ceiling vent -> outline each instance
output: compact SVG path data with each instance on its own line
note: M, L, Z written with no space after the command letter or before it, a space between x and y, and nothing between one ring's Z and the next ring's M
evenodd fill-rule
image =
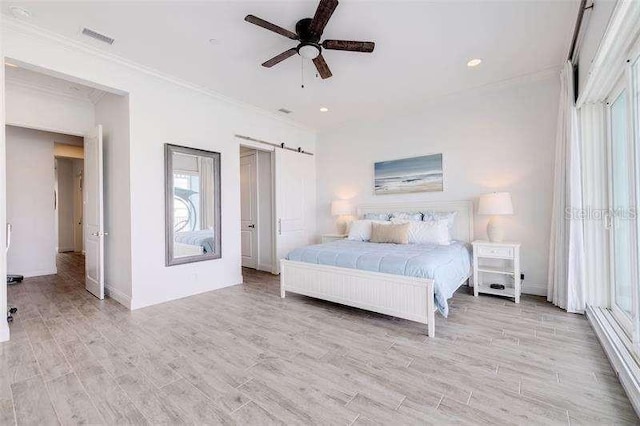
M114 43L115 39L99 33L90 29L85 27L82 31L82 34L95 39L104 43L111 45Z
M292 111L285 108L281 108L277 111L284 113L285 114L290 114Z

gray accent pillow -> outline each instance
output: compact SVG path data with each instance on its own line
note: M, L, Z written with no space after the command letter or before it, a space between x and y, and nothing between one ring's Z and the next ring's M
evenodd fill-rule
M364 215L364 219L369 220L374 220L389 221L390 219L390 214L386 213L367 213Z
M425 211L423 214L423 218L422 220L426 222L430 221L447 220L447 225L449 230L453 229L454 221L456 216L458 212L456 211L449 212L445 212Z
M423 213L419 212L393 212L391 215L391 219L407 220L412 221L422 221L423 219Z

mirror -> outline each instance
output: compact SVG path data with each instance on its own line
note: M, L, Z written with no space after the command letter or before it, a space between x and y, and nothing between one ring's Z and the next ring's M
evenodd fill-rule
M167 266L221 258L220 153L167 144L165 144L165 188L166 262Z

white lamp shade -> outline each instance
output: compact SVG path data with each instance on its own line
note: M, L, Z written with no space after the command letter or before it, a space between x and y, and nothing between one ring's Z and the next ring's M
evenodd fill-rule
M351 215L352 211L351 203L347 200L335 200L331 202L331 212L332 216Z
M514 214L511 196L510 192L496 192L482 195L479 200L478 214L483 215L509 215Z

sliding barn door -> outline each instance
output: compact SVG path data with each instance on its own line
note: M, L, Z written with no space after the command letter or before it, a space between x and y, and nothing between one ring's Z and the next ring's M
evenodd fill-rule
M104 240L105 236L104 227L103 200L103 155L102 126L99 125L84 138L84 174L83 197L85 252L86 250L85 263L86 274L85 281L87 290L100 299L104 299Z
M313 206L315 202L315 187L314 174L315 168L313 156L282 149L275 149L275 173L276 235L276 252L278 260L283 259L293 249L309 244L311 234L315 225ZM278 262L277 271L281 267Z

